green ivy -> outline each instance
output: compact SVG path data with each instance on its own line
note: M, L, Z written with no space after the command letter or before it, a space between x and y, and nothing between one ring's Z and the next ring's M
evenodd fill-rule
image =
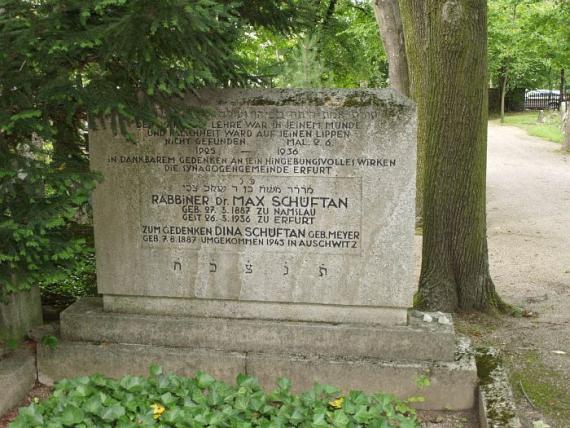
M126 376L119 380L114 380L98 375L61 381L56 386L52 396L43 402L22 409L10 428L53 427L149 427L153 426L170 427L224 427L239 428L262 427L333 427L414 428L419 426L413 409L390 395L380 394L367 395L358 391L352 391L344 397L337 388L326 385L316 385L308 392L297 394L291 393L291 382L286 379L279 379L276 389L269 393L263 391L255 378L239 374L233 386L218 381L206 373L198 372L192 379L164 373L160 367L152 365L149 377Z

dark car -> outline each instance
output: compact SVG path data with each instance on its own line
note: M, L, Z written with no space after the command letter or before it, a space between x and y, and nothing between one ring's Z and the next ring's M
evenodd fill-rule
M525 109L558 109L560 105L560 91L556 90L536 89L538 90L532 90L525 93Z

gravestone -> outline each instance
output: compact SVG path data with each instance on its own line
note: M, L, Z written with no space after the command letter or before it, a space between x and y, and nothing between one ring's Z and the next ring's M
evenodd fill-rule
M424 406L431 408L468 408L473 405L476 374L470 356L457 357L453 328L445 314L430 315L434 322L425 322L423 314L409 316L414 290L415 157L415 106L392 90L204 90L188 98L188 106L210 107L212 114L203 129L159 131L141 124L131 130L138 141L136 145L106 128L90 132L91 167L104 176L93 197L98 289L103 298L81 300L62 314L62 343L56 352L42 348L39 363L44 382L94 370L112 375L144 372L149 364L157 361L173 371L189 374L198 368L231 381L239 371L254 375L269 388L279 376L288 376L301 390L316 381L372 391L384 390L405 397L417 392L416 378L429 372L433 389ZM65 353L66 364L58 364L56 356Z
M414 289L413 260L415 157L413 108L408 104L395 104L373 92L365 93L370 99L335 92L321 93L282 91L220 91L201 94L202 99L217 110L205 129L159 132L143 126L136 130L140 145L134 145L106 130L91 135L91 167L105 176L94 196L98 284L107 310L124 312L177 313L206 316L334 321L362 321L387 324L405 324ZM381 106L365 105L375 99ZM344 107L352 102L363 106ZM334 311L321 305L334 305Z

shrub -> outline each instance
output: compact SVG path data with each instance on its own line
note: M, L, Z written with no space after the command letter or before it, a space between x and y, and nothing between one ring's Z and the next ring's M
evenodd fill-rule
M85 256L75 258L75 264L69 268L61 271L64 275L54 280L41 281L40 286L42 297L42 303L61 309L65 308L74 302L81 296L97 296L94 248L87 246Z
M279 379L277 388L270 393L265 393L254 378L239 374L235 386L216 381L211 375L199 372L192 378L163 374L161 367L153 366L149 377L126 376L117 381L98 375L61 381L56 386L52 396L43 402L22 409L10 428L51 427L129 427L133 426L192 427L324 427L417 427L415 412L404 403L389 395L381 394L367 395L356 390L342 397L338 389L324 385L316 385L309 391L298 395L291 392L291 383L286 379Z

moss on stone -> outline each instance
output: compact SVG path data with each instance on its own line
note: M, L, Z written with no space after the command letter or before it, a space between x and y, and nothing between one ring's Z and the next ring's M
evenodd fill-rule
M479 348L476 357L477 372L480 384L481 385L487 385L493 382L493 379L491 375L499 366L501 362L499 357L492 353L488 352L481 348Z
M517 426L518 419L516 414L512 396L505 371L502 365L502 360L497 351L492 348L477 348L476 353L476 362L481 391L484 397L486 414L488 421L488 425L494 427L508 427Z

